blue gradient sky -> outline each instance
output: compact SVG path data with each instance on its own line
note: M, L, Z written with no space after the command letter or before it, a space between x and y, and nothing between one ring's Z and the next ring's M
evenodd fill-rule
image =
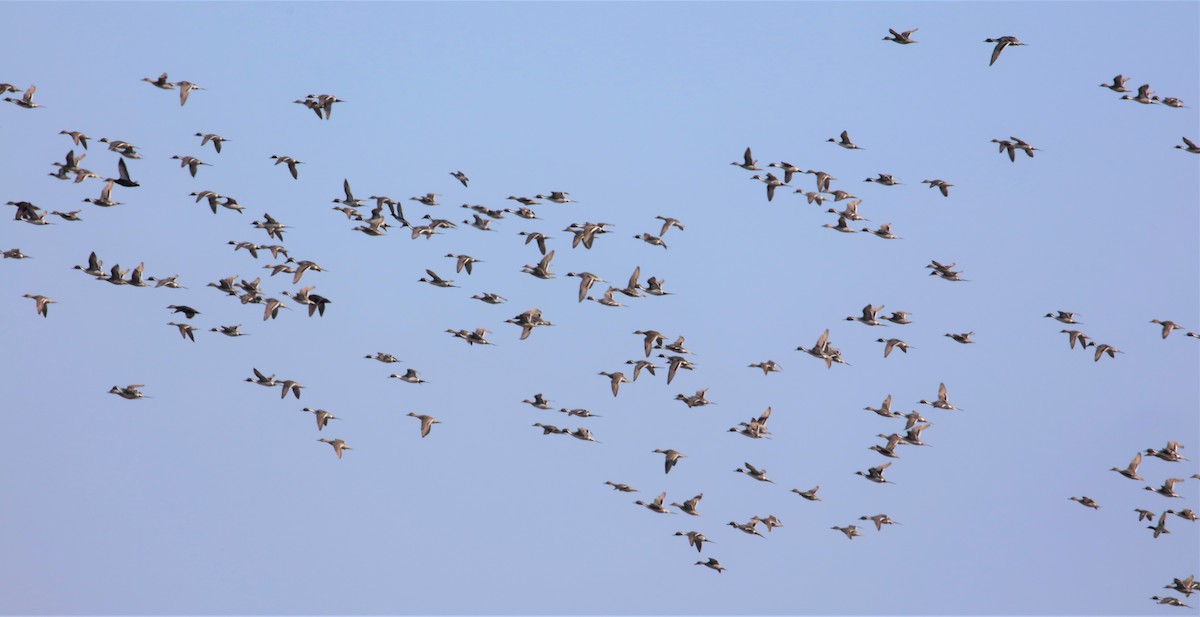
M1200 573L1198 525L1172 516L1169 535L1154 540L1132 509L1200 508L1200 480L1186 480L1170 500L1140 488L1200 472L1200 347L1180 331L1163 341L1151 318L1200 329L1200 158L1171 147L1200 136L1196 2L1148 3L0 3L7 52L0 81L37 88L35 111L0 103L0 198L57 210L82 208L83 223L0 224L0 250L18 247L35 259L0 262L6 448L0 457L0 613L1140 614L1187 612L1149 602L1173 578ZM567 190L579 203L537 206L541 222L505 217L490 234L462 225L430 240L363 236L331 206L347 177L357 195L402 198L408 217L470 218L462 203L515 208L505 197ZM204 285L228 276L261 277L268 296L297 288L226 241L274 242L249 224L266 212L290 226L284 245L328 270L302 279L333 302L322 319L294 308L273 321ZM821 228L835 220L791 191L814 189L813 176L799 175L769 203L750 173L728 165L750 145L761 166L782 160L834 174L872 225L891 221L899 242ZM90 207L100 182L64 183L45 176L72 146L60 129L129 141L143 151L128 167L141 188L115 190L116 209ZM927 409L929 448L903 447L881 486L853 475L886 460L867 449L903 425L861 410L891 394L902 412L935 395L941 381L963 413ZM687 339L697 370L625 384L615 399L598 371L627 370L647 327ZM580 269L622 284L634 268L666 280L667 298L623 299L624 309L575 302ZM179 278L186 291L102 285L71 269L94 250L105 262ZM1087 334L1126 352L1111 360L1068 348L1062 325L1041 316L1056 309L1078 312ZM1120 72L1189 107L1140 106L1096 86ZM1183 442L1191 462L1144 461L1139 484L1107 470L1171 439ZM516 233L539 230L553 237L555 280L538 280L519 271L541 257ZM868 303L913 312L913 325L875 328L843 320ZM699 517L654 514L631 503L664 492L669 503L704 492ZM253 367L304 383L301 401L243 382ZM902 524L849 541L830 529L882 511ZM802 352L826 327L850 364L831 369ZM770 405L773 440L749 440L725 431ZM522 340L504 320L535 306L554 324ZM570 249L570 222L611 222L592 250ZM162 73L203 86L187 102L138 80ZM785 523L764 541L724 525L771 513ZM212 213L187 193L207 189L236 197L247 211ZM520 404L535 393L603 417L580 420ZM314 92L345 98L326 122L292 101ZM168 303L197 307L197 343L180 339ZM1016 135L1043 150L1010 163L988 140ZM540 434L532 422L590 428L602 444ZM662 250L631 238L659 228L658 214L682 219ZM82 166L114 176L118 157L94 142ZM497 345L469 347L444 330L483 326ZM1012 34L1029 45L1007 49L991 68L986 38ZM923 265L955 261L969 284L936 280ZM699 556L672 532L695 529L716 541ZM318 434L303 406L324 408L343 418ZM703 387L716 405L690 410L672 398ZM878 337L901 336L915 349L883 359ZM448 252L481 258L473 276L454 274ZM433 414L442 421L424 441L408 412ZM192 178L170 156L191 154L211 163ZM104 392L142 382L149 400L127 401ZM429 267L462 287L442 290L417 282ZM774 486L732 472L745 461L768 470ZM304 161L296 181L268 158L278 153ZM889 29L919 28L908 47L881 41ZM35 315L25 293L54 297L47 320ZM353 447L340 462L318 437L343 438ZM229 138L221 154L200 146L196 131ZM864 150L847 151L824 141L845 129ZM386 378L411 366L430 382L417 386ZM689 455L664 477L660 447ZM238 322L250 336L226 339L207 329ZM788 491L820 484L823 502L808 503ZM919 183L933 177L954 183L949 199ZM771 358L784 370L768 377L745 365ZM493 307L468 298L487 290L510 300ZM976 345L958 345L942 334L974 330ZM362 359L380 350L405 360L390 366ZM894 174L902 186L864 184L879 172ZM430 192L443 195L434 209L406 199ZM722 574L692 564L712 555L728 569ZM603 481L631 483L638 494L614 493ZM1067 500L1082 494L1101 503L1097 512ZM460 168L472 178L467 189L447 174Z

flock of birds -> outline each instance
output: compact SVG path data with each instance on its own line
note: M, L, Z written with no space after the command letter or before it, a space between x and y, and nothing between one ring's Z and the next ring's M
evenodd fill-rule
M508 196L516 205L510 209L463 204L470 212L468 220L455 221L426 214L410 220L404 212L404 202L384 195L356 198L348 178L333 202L354 231L376 238L404 228L413 240L452 233L461 225L496 233L493 223L510 215L526 221L541 221L535 209L544 203L575 203L566 191L538 193L531 197ZM827 208L838 220L822 226L846 234L864 232L886 240L899 240L890 223L856 229L850 224L867 220L858 212L862 201L845 188L834 187L834 175L782 161L766 165L782 174L782 179L770 172L750 177L765 184L767 201L801 174L815 177L813 190L793 189L810 204L846 202L839 208ZM74 146L48 175L70 182L100 181L99 196L83 200L99 209L120 206L114 191L139 188L126 162L142 158L137 146L121 140L100 139L117 158L114 178L83 168L90 137L79 130L62 130ZM644 373L654 377L666 366L665 382L670 385L679 370L695 370L685 338L649 329L634 331L642 358L626 361L627 370L599 371L614 396ZM279 317L281 309L306 306L308 317L323 316L331 300L314 292L315 284L273 295L262 290L262 277L247 279L234 275L205 284L241 304L261 306L263 322ZM897 423L895 429L882 431L870 449L887 460L854 473L875 484L891 484L884 474L906 446L926 446L922 434L933 425L919 412L894 409L891 394L877 406L863 409ZM262 266L271 281L279 274L290 275L292 285L299 285L305 274L325 272L315 260L293 258L282 243L289 226L265 212L251 224L276 244L231 239L227 244L255 259L268 253L278 262ZM577 302L591 301L606 307L625 307L619 300L672 295L661 276L643 277L637 267L626 281L614 284L590 272L567 272L564 276L578 279ZM185 289L175 276L145 276L143 262L129 270L116 263L106 269L103 260L93 251L85 264L73 266L87 276L117 286ZM521 271L544 281L558 277L552 270L555 254L544 231L520 231L524 244L536 248L540 258ZM14 220L33 225L50 225L49 215L71 223L83 221L82 210L47 211L25 200L6 202L16 208ZM1140 482L1139 467L1145 455L1173 465L1186 460L1180 453L1184 445L1172 440L1164 448L1139 451L1125 468L1111 468L1123 477ZM869 327L910 324L912 313L898 310L883 314L884 306L869 304L844 319ZM1137 509L1138 521L1149 521L1154 539L1168 533L1169 515L1195 523L1198 514L1186 507L1178 509ZM702 492L683 502L668 502L666 490L651 500L632 502L654 513L698 516ZM612 230L609 223L575 222L561 231L572 235L571 247L589 249ZM835 364L850 365L824 329L811 347L795 348L831 368ZM280 397L300 399L304 384L253 368L249 383L280 390ZM1109 343L1098 343L1079 329L1061 329L1070 348L1094 349L1094 361L1123 352ZM770 438L771 407L727 430L754 440ZM859 523L876 528L900 524L885 513L863 515L854 522L830 527L850 540L864 535ZM759 538L784 524L775 514L754 515L744 522L730 521L727 526ZM165 323L193 343L200 328L189 323L203 312L184 303L165 306L184 320ZM656 233L644 232L631 237L667 250L664 238L673 230L685 231L684 222L669 216L657 216ZM235 197L201 189L188 195L218 214L221 210L244 211ZM330 94L312 94L295 101L326 122L342 99ZM520 328L519 340L526 340L536 328L554 325L535 307L504 321ZM141 79L158 89L177 91L181 107L200 86L188 81L170 81L165 73ZM556 408L539 392L521 403L581 420L600 417L583 408ZM562 435L589 442L599 442L589 427L566 428L539 421L532 425L544 435ZM1018 137L991 140L1015 163L1019 151L1032 158L1039 149ZM486 326L445 330L470 346L492 344ZM1145 84L1133 95L1120 98L1143 104L1184 107L1177 97L1158 98ZM967 282L955 263L930 262L928 274L952 282ZM482 260L467 254L447 253L456 274L471 276ZM939 411L963 411L949 400L947 384L939 384L936 397L917 401ZM906 355L914 346L898 336L878 337L884 359L897 350ZM444 290L459 287L430 265L418 281ZM1158 488L1148 485L1143 488L1164 498L1183 498L1175 490L1184 477L1167 477ZM1015 37L1004 36L985 40L994 44L989 65L995 63L1005 49L1025 45ZM712 404L704 388L674 397L691 409ZM774 484L765 470L747 461L733 471L758 482ZM130 401L145 398L142 384L114 385L109 392ZM700 530L675 532L700 554L711 540ZM229 139L213 133L196 132L201 149L211 145L217 157ZM171 156L194 178L209 164L194 156ZM666 475L688 455L674 449L660 448L653 451L663 456ZM300 160L275 153L269 157L298 181ZM26 293L39 316L48 317L53 298L39 293ZM339 418L326 410L306 407L301 411L313 414L319 432ZM1192 575L1165 586L1187 597L1200 588ZM419 422L420 437L427 438L440 420L428 414L408 413ZM21 97L3 99L23 109L39 109L31 84ZM732 165L747 171L763 171L749 147ZM1187 337L1200 338L1174 321L1154 318L1164 340L1175 330L1184 330ZM240 324L213 324L208 331L229 337L245 336ZM1055 310L1044 316L1071 327L1080 324L1074 312ZM767 377L783 369L774 359L747 364ZM862 181L889 188L903 184L891 174L882 173ZM827 141L847 150L863 150L844 131ZM340 459L351 447L343 438L321 438ZM413 385L427 383L416 369L388 376ZM820 502L818 486L789 489L805 501ZM425 207L439 207L438 194L433 192L407 198ZM947 198L953 184L943 179L921 180ZM974 331L944 333L957 344L974 344ZM507 302L499 293L484 292L470 297L491 305ZM883 38L901 45L914 44L912 29ZM401 360L382 350L364 357L388 365ZM1127 78L1118 74L1105 88L1124 94ZM715 557L694 563L723 573L725 567ZM19 260L31 257L17 248L2 251L5 259ZM638 492L628 484L611 481L605 483L620 493ZM1097 511L1101 506L1088 496L1069 498ZM448 172L465 189L471 181L463 171ZM1165 605L1188 606L1176 597L1152 597ZM1200 149L1184 136L1180 149L1196 154ZM23 92L9 84L0 84L0 93ZM599 282L608 286L597 296L590 293Z

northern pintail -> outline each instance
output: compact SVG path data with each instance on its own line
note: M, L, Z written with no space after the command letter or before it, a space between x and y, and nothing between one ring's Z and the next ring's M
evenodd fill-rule
M655 246L660 246L665 249L669 248L665 242L660 238L648 233L644 233L633 236L636 239L640 239L648 244ZM769 191L770 187L768 187Z
M1059 310L1054 313L1047 313L1043 318L1051 318L1065 324L1079 324L1082 323L1075 320L1076 313Z
M883 305L873 306L869 304L862 308L862 316L849 316L844 319L847 321L857 321L869 326L883 326L876 318L878 311L885 307Z
M765 426L772 412L772 408L770 406L758 416L750 418L749 422L742 422L738 424L740 428L736 427L730 428L728 432L736 432L745 436L756 439L767 438L770 433Z
M536 199L520 196L515 196L511 195L506 197L507 200L512 200L517 202L524 206L528 206L541 205Z
M648 288L642 286L639 281L640 277L640 266L636 266L630 277L625 287L616 290L629 297L633 297L637 298L644 297L642 290Z
M486 219L479 214L473 215L473 220L465 220L462 222L482 231L492 231L494 232L498 230L490 229L491 219Z
M1115 353L1125 353L1108 344L1100 344L1096 346L1094 357L1094 361L1098 362L1103 355L1107 353L1110 358L1115 358Z
M1165 589L1172 589L1185 594L1185 596L1190 596L1192 592L1200 590L1200 581L1195 581L1195 575L1189 575L1187 578L1183 579L1174 578L1171 585L1164 586Z
M1098 510L1101 508L1092 498L1086 496L1078 497L1073 497L1073 496L1068 499L1075 501L1084 506L1090 508Z
M210 331L219 333L229 337L238 337L248 335L240 331L240 324L229 326L221 325L216 328L211 328Z
M684 402L688 408L699 407L705 406L714 403L706 399L706 393L709 388L703 388L698 390L693 395L688 396L681 393L676 395L675 400L679 400Z
M112 207L120 205L123 202L118 202L111 199L111 193L114 183L114 181L110 178L101 191L100 197L95 199L91 198L84 198L82 201L101 207Z
M576 202L568 197L569 193L562 191L551 191L549 195L538 194L534 196L537 199L543 199L557 204L574 203Z
M1188 460L1178 453L1178 450L1184 447L1181 443L1174 441L1169 441L1164 449L1159 450L1153 449L1146 449L1146 454L1170 462L1178 462L1184 460Z
M296 166L304 163L289 156L272 155L269 157L275 160L275 165L278 165L282 163L287 165L288 170L294 179L298 179L298 171Z
M948 197L948 188L954 186L954 185L940 179L935 179L933 180L923 180L922 183L928 184L930 188L938 188L943 195L943 196Z
M461 171L448 172L465 187L468 187L469 179L465 173Z
M278 385L274 374L269 376L265 375L256 368L251 368L255 376L254 378L245 378L244 381L267 387L273 387Z
M693 565L702 565L717 571L722 574L725 568L714 558L710 558L706 561L698 561Z
M840 216L836 225L831 225L827 223L821 226L832 229L844 233L854 233L856 230L848 226L846 217Z
M196 133L193 135L202 138L201 147L211 142L215 150L219 154L221 151L222 143L229 140L217 134L211 133Z
M57 303L55 300L43 295L24 294L23 297L35 300L35 314L39 314L44 317L48 317L48 304Z
M294 395L296 399L300 399L300 390L306 387L296 381L288 379L290 380L282 380L277 382L277 385L281 386L281 399L285 399L289 392Z
M937 400L931 402L923 399L919 401L919 404L928 404L937 409L962 411L962 410L949 403L947 397L947 391L944 383L939 383L938 397Z
M503 212L507 212L527 220L543 220L537 216L535 212L527 207L523 206L515 210L506 208L501 211Z
M572 277L578 277L580 280L580 284L578 296L578 302L582 302L587 297L587 293L595 282L607 282L599 276L588 272L568 272L565 276Z
M1173 97L1165 97L1157 100L1158 102L1172 108L1182 108L1186 107L1180 98Z
M1083 349L1085 349L1089 346L1094 346L1095 342L1089 342L1086 334L1077 330L1060 330L1060 333L1067 333L1069 336L1069 346L1073 350L1077 341L1081 344Z
M180 105L182 106L187 102L190 92L194 90L203 90L205 89L189 81L181 81L175 82L175 86L179 89Z
M1139 515L1138 521L1140 522L1144 520L1150 520L1152 521L1157 514L1153 512L1143 509L1138 508L1133 510Z
M10 97L5 97L4 100L15 104L20 107L28 109L38 108L43 106L37 103L33 102L32 98L36 90L36 86L30 85L25 91L22 97L18 99Z
M668 367L667 384L669 385L673 379L678 369L693 370L695 365L685 358L678 355L674 355L668 356L664 354L658 354L658 357L665 358L668 362Z
M1130 100L1139 103L1149 105L1158 103L1158 97L1154 96L1154 93L1149 90L1149 84L1144 84L1139 87L1135 96L1123 95L1120 100Z
M906 445L921 446L929 446L920 439L920 434L932 424L926 424L914 425L916 421L920 421L925 422L924 418L920 418L916 411L905 416L908 420L906 427L906 434L901 436L900 441ZM916 417L914 420L914 413Z
M878 532L881 531L882 525L898 525L899 523L890 518L887 514L878 514L871 516L861 516L858 520L869 520L874 522Z
M895 448L901 441L901 436L895 433L885 436L887 443L883 446L876 444L871 446L869 449L875 451L884 456L890 458L900 458L895 452Z
M1112 79L1113 84L1103 83L1099 84L1099 87L1104 87L1116 92L1121 93L1130 92L1124 85L1128 82L1129 78L1119 74Z
M421 437L425 438L430 432L433 424L441 423L440 420L428 415L417 414L414 412L409 412L407 416L419 419L421 423L420 428Z
M823 194L813 191L809 191L807 192L802 189L796 189L795 193L803 194L806 198L809 205L815 203L819 206L822 206L825 199L827 199Z
M898 33L893 29L889 28L889 33L893 36L889 37L885 37L881 40L891 41L904 45L918 42L910 38L912 33L917 31L919 29L916 28Z
M1171 510L1167 510L1167 513L1175 515L1191 522L1195 522L1200 519L1200 515L1197 515L1194 511L1189 508L1185 508L1179 511Z
M3 251L2 255L4 259L27 259L32 257L27 255L22 252L20 248L15 248Z
M644 369L652 375L656 375L655 370L660 367L648 361L644 360L629 360L625 363L630 364L634 366L633 371L633 381L636 381L642 369Z
M1034 151L1038 151L1041 149L1033 146L1021 139L1010 135L1014 150L1018 149L1024 151L1028 157L1033 158L1034 156Z
M586 297L587 300L594 301L602 305L612 307L621 307L626 306L613 298L614 293L618 291L618 289L610 286L605 291L601 298L596 298L590 295Z
M581 244L587 249L591 250L596 236L610 232L606 228L608 223L598 223L585 222L583 225L573 223L562 231L569 231L573 233L572 248L576 248Z
M740 162L736 161L729 163L732 165L737 166L749 171L758 171L762 169L756 166L757 160L752 159L751 148L747 147L743 155L743 160Z
M293 279L293 284L298 284L304 273L308 271L321 272L327 272L320 265L310 260L300 260L298 261L293 258L288 257L285 263L293 263L296 267Z
M341 459L344 451L354 449L347 445L345 441L339 438L332 440L322 438L317 441L330 444L338 458Z
M735 468L735 472L744 474L756 480L763 482L774 483L774 482L766 477L767 471L766 469L759 469L747 462L745 462L744 467Z
M960 333L947 333L943 335L952 338L956 342L963 344L971 344L975 342L969 338L975 333L971 330L970 332Z
M124 387L113 386L108 393L116 394L121 397L130 400L145 398L148 398L139 389L146 386L142 384L131 384Z
M834 526L830 528L836 530L837 530L845 534L848 539L852 541L853 537L861 536L863 534L858 530L858 526L852 524L845 527Z
M397 363L401 361L392 354L381 352L377 352L376 354L363 356L366 359L372 359L384 363Z
M803 172L803 173L817 176L816 177L816 191L820 193L824 193L829 192L830 182L837 179L828 173L823 171L810 169Z
M658 296L673 295L662 288L665 283L665 279L661 279L653 276L647 279L645 288L645 292L651 295Z
M1162 326L1162 338L1166 339L1172 331L1176 329L1183 330L1187 329L1170 320L1164 321L1155 319L1150 322Z
M636 505L640 505L656 513L670 514L672 513L663 503L667 493L664 491L651 502L647 503L638 500L634 502Z
M1014 142L1007 140L992 139L991 142L998 144L998 150L1001 154L1007 152L1010 161L1015 162L1015 156L1016 148Z
M280 308L291 310L288 306L284 305L282 301L272 297L263 300L264 306L263 322L269 319L277 319Z
M542 318L541 309L532 308L504 322L516 325L522 327L522 332L520 336L520 340L524 340L528 338L534 328L541 326L550 326L554 324Z
M317 426L319 431L323 429L327 424L329 420L340 419L333 415L333 414L322 409L315 409L304 407L302 411L314 414Z
M307 94L304 101L312 101L312 108L317 114L320 119L324 113L323 118L327 120L331 118L332 107L334 103L347 102L331 94L321 94L317 95L311 94Z
M893 483L883 478L883 471L891 465L891 462L886 462L876 467L872 467L865 473L861 471L857 471L854 473L876 483Z
M1184 136L1182 139L1185 145L1175 145L1174 148L1183 150L1190 153L1196 154L1200 154L1200 148L1193 142Z
M650 351L656 347L662 348L662 341L667 339L657 330L635 330L634 334L643 335L642 347L646 353L646 357L650 358Z
M883 401L880 408L873 408L869 406L862 408L865 410L873 412L883 417L896 417L902 415L897 411L893 411L891 408L893 398L890 393Z
M802 351L812 356L825 361L827 368L831 368L832 363L836 362L840 364L850 365L842 359L840 350L832 347L828 342L829 331L827 328L818 339L814 347L807 349L800 347L795 348L799 351Z
M543 435L558 434L565 434L569 432L568 430L557 427L553 425L549 425L540 423L536 423L531 426L541 428L543 431Z
M611 481L606 481L605 484L613 487L614 490L621 492L637 492L637 490L624 483L615 483Z
M494 343L486 340L486 335L492 332L482 327L478 327L473 331L465 329L456 330L448 329L445 331L465 341L471 346L476 344L485 345L494 345Z
M1121 469L1115 467L1110 469L1127 478L1140 481L1144 479L1136 472L1142 460L1142 453L1138 452L1129 464L1127 468Z
M551 407L548 400L544 398L542 393L536 393L533 398L533 400L523 400L522 403L528 404L538 409L547 410L551 409Z
M733 520L726 524L747 534L765 538L756 528L757 524L761 519L755 516L745 523L738 523Z
M671 217L659 216L654 217L663 221L663 225L658 236L662 237L673 227L680 229L680 231L684 231L685 229L684 225L677 219Z
M857 207L861 202L861 200L854 200L847 203L842 211L839 212L832 208L827 209L826 212L833 214L837 214L842 218L848 221L864 221L868 220L857 213Z
M663 449L656 449L653 453L663 454L665 457L664 469L665 469L664 473L669 473L672 468L677 464L679 459L687 456L673 449L661 450Z
M601 417L600 415L594 414L588 410L583 408L570 409L566 408L561 408L557 411L567 414L569 416L584 418L597 417Z
M1186 481L1182 478L1169 478L1164 481L1162 486L1156 489L1156 488L1149 486L1145 486L1144 490L1152 491L1165 497L1176 498L1183 498L1174 491L1174 484Z
M618 396L619 385L622 383L631 383L629 379L621 372L601 372L598 374L607 377L610 381L611 389L614 397Z
M783 526L782 522L774 515L769 515L764 518L760 518L760 523L761 521L770 533L774 528L778 528Z
M417 370L409 368L403 375L399 374L393 374L389 375L389 378L396 378L407 383L416 384L427 383L426 380L421 379Z
M84 273L96 277L103 276L104 271L103 266L103 262L98 257L96 253L93 250L89 255L87 268L79 265L73 266L73 269L81 270Z
M544 280L554 278L555 275L549 271L550 264L554 257L555 251L551 250L548 254L547 252L541 261L535 266L527 265L523 266L522 272L530 274L533 276Z
M893 349L897 348L902 352L906 354L911 347L907 342L897 338L892 338L886 339L880 338L875 341L885 343L884 353L884 357L887 358Z
M802 491L798 489L791 489L791 492L795 493L809 501L820 501L820 498L816 495L820 487L819 485L805 491Z
M193 342L195 342L194 334L196 327L186 323L169 322L167 325L173 326L177 328L182 338L189 339Z
M175 88L175 83L167 81L168 77L165 71L161 75L153 79L149 77L140 78L145 81L156 87L166 90L170 90Z
M432 193L428 193L422 196L409 197L409 200L418 202L427 206L436 206L440 205L435 198L441 195L440 194Z
M690 531L686 532L675 532L674 536L686 536L688 540L689 546L695 547L698 552L702 552L702 545L706 542L712 542L702 533L695 531ZM697 563L703 565L701 561Z
M987 38L984 42L996 44L991 55L989 66L993 65L1000 55L1003 50L1008 46L1021 46L1026 45L1013 36L1007 35L996 38Z
M484 302L488 304L499 304L504 302L507 300L495 293L485 292L480 295L473 295L471 299L476 299Z
M771 173L767 173L765 177L757 175L752 176L751 179L763 182L766 186L768 201L772 201L776 188L780 186L786 186L785 182L780 180Z
M863 181L866 182L874 183L886 186L892 186L902 184L895 180L891 174L878 173L877 178L868 178Z
M703 493L701 493L686 501L681 504L676 502L671 503L670 506L678 508L686 514L694 516L700 516L699 512L696 509L700 500L703 498Z
M1165 597L1153 596L1149 599L1156 601L1158 604L1192 608L1180 600L1170 596Z
M83 147L86 151L87 147L87 140L90 139L87 135L80 131L72 131L62 130L58 134L70 136L75 145Z
M180 276L177 274L173 276L164 276L160 278L156 278L153 276L146 276L146 281L149 281L153 283L155 288L165 287L169 289L188 289L174 280Z
M775 361L769 359L760 363L756 363L748 365L749 368L757 368L762 370L765 376L770 374L772 372L781 372L781 369Z
M825 141L833 143L846 149L863 149L859 146L854 144L850 139L848 135L848 131L843 130L840 135L840 140L838 139L830 138Z
M211 167L211 164L199 160L199 158L192 156L182 156L177 155L172 156L172 160L179 161L179 167L185 167L192 174L192 178L196 178L196 171L202 165Z
M536 242L539 251L542 255L546 255L545 241L550 238L539 232L519 232L518 235L525 236L525 244L527 245L531 242Z
M52 211L48 214L58 216L64 220L74 222L82 221L83 219L78 216L81 210L76 210L67 212Z

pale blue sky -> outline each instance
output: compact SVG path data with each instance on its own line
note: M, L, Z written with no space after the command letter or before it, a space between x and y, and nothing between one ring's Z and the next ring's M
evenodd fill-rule
M1200 480L1188 479L1171 500L1140 488L1200 472L1200 346L1180 331L1163 341L1151 318L1200 329L1200 158L1172 147L1200 136L1199 3L902 3L0 3L7 51L0 82L37 87L38 110L0 103L0 198L57 210L82 209L83 223L0 224L0 249L20 248L35 259L0 262L6 446L0 457L0 611L13 614L277 613L716 614L1187 614L1147 600L1174 578L1200 573L1198 525L1173 517L1157 540L1131 510L1200 509ZM425 242L396 227L384 238L365 237L331 206L347 177L357 195L402 198L408 217L470 218L462 203L515 208L505 196L567 191L579 203L537 206L541 222L505 217L488 234L463 225ZM294 307L273 321L204 285L231 275L262 277L267 296L297 289L227 241L273 242L249 224L266 212L290 226L285 243L293 257L323 265L301 281L333 301L322 319ZM835 175L834 187L855 192L870 226L891 221L898 242L822 229L836 220L791 192L815 182L800 174L769 203L749 172L728 165L750 145L761 166L782 160ZM140 188L114 190L115 209L83 204L102 184L60 182L45 176L72 146L60 129L133 142L144 157L127 163ZM614 400L600 371L629 370L647 328L686 338L697 370L625 384ZM897 410L924 409L931 448L902 447L882 486L853 475L886 460L867 448L903 425L861 410L893 394ZM634 268L666 280L667 298L622 299L624 309L575 302L580 269L622 285ZM145 264L148 276L178 276L186 291L106 286L71 269L95 250L108 266ZM1126 352L1112 360L1067 348L1065 326L1041 316L1057 309L1079 312L1083 331ZM1140 106L1096 85L1120 72L1189 107ZM1184 442L1190 462L1144 461L1138 483L1107 470L1171 439ZM516 232L537 230L553 237L555 280L538 280L519 271L541 257ZM843 320L868 303L913 312L913 325L874 328ZM669 503L704 493L699 517L654 514L631 503L664 492ZM253 367L304 383L301 401L243 382ZM803 353L826 327L850 364L831 369ZM749 440L725 430L770 406L773 440ZM177 97L138 80L161 73L202 86L181 109ZM535 306L554 324L522 340L504 320ZM611 222L592 250L570 249L570 222ZM168 303L199 308L197 342L180 340ZM212 213L187 193L207 189L236 197L247 211ZM323 122L292 100L328 92L346 100ZM771 513L785 523L763 540L725 526ZM1011 163L989 140L1013 134L1043 150ZM535 394L603 417L579 420L519 403ZM662 250L631 238L660 228L656 214L682 219ZM590 428L601 444L541 434L533 422ZM114 176L118 157L93 141L83 167ZM916 406L943 382L964 413ZM444 330L483 326L497 345L469 347ZM956 261L968 284L936 280L923 265ZM717 405L689 410L672 398L703 388ZM716 541L699 555L673 532L695 529ZM914 346L885 360L876 338L894 335ZM481 258L473 275L454 274L448 252ZM303 406L327 409L341 418L319 433ZM989 68L990 36L1021 38ZM429 267L462 287L442 290L416 282ZM746 461L769 470L774 486L732 472ZM104 392L142 382L149 400L127 401ZM211 164L192 178L170 156L194 155ZM305 162L296 181L268 157L287 154ZM27 292L57 299L46 319L34 315ZM918 29L908 47L882 41L888 28ZM196 131L229 138L221 154L200 146ZM847 151L824 141L845 129L864 150ZM411 366L430 382L417 386L386 378ZM442 420L424 441L410 410ZM903 524L878 531L857 517L880 513ZM660 447L689 455L664 477ZM342 438L353 447L340 462L319 438ZM239 322L250 335L232 340L207 329ZM954 183L949 199L919 183L935 177ZM768 377L745 365L771 358L784 370ZM854 522L865 532L851 542L830 527ZM889 188L862 182L882 171L904 183ZM510 300L496 307L468 299L487 290ZM974 330L976 345L958 345L942 334ZM380 350L405 360L390 366L362 358ZM728 569L722 574L692 564L712 555ZM821 503L788 492L820 484ZM614 493L603 481L628 482L639 494ZM1081 494L1097 499L1099 512L1068 501ZM407 199L440 192L438 208ZM448 174L460 168L472 178L466 189Z

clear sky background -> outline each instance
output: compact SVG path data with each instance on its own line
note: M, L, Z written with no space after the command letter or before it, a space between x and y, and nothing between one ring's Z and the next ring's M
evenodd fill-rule
M1200 574L1200 526L1172 516L1169 534L1154 540L1132 509L1200 508L1200 480L1187 479L1172 500L1141 489L1200 472L1200 342L1177 332L1164 341L1151 318L1200 329L1200 158L1172 147L1199 136L1198 3L894 3L359 3L0 3L6 50L0 81L36 87L41 110L0 103L0 199L81 212L84 222L0 223L0 249L19 247L34 259L0 262L4 443L0 461L0 613L30 613L1158 614L1188 612L1150 602L1172 578ZM402 198L407 217L470 218L461 203L515 208L505 197L567 190L578 203L537 205L538 222L507 216L486 233L462 225L426 242L396 227L385 237L366 237L331 206L346 178L359 196ZM262 278L266 296L298 288L226 241L274 242L249 224L266 212L286 224L289 254L324 266L301 281L333 301L322 319L287 309L274 321L204 285L232 275ZM800 174L769 203L751 173L729 165L750 145L761 166L782 160L835 175L833 187L855 192L870 226L891 221L897 241L821 228L836 219L791 191L816 185ZM103 182L64 183L46 175L72 146L63 129L134 143L144 155L128 165L140 188L114 190L115 209L89 206ZM685 339L697 369L625 384L615 399L600 371L629 370L647 328ZM899 411L924 408L931 448L902 447L882 486L853 475L886 460L867 448L903 425L862 410L891 394ZM671 297L623 298L620 309L576 302L578 270L622 285L634 267L665 280ZM178 274L184 290L108 286L71 269L89 254L158 277ZM1083 332L1126 353L1094 363L1044 313L1077 311ZM1189 107L1136 105L1097 85L1120 72ZM1139 483L1107 470L1174 439L1192 462L1144 461ZM873 328L844 320L868 303L913 313L913 324ZM703 492L699 517L655 514L631 503L664 492L669 503ZM541 257L517 232L537 230L553 237L552 281L520 273ZM244 382L253 367L306 385L299 400ZM800 351L827 329L851 366L826 366ZM749 440L726 430L772 406L771 440ZM554 324L523 340L504 320L535 306ZM203 86L187 102L138 80L162 73ZM570 248L567 224L611 222L592 250ZM212 213L187 193L208 189L236 197L247 211ZM181 340L167 304L197 307L197 342ZM292 100L327 92L345 100L325 122ZM785 526L757 539L725 525L771 513ZM989 140L1012 135L1043 149L1011 163ZM585 408L602 417L580 420L520 403L540 391L558 407ZM659 229L658 214L683 220L663 250L632 238ZM93 141L82 166L110 177L119 157ZM533 422L590 428L601 444L541 433ZM495 346L469 347L444 330L488 327ZM961 413L916 406L943 382ZM956 262L967 283L929 277L928 261ZM673 397L703 388L715 405L689 410ZM700 556L673 532L691 529L714 540ZM1022 39L989 68L990 36ZM447 252L481 258L473 275L455 274ZM303 406L327 409L341 418L319 433ZM884 360L878 338L896 336L914 347ZM888 28L917 29L915 46L883 42ZM211 164L192 178L170 156L194 155ZM733 473L745 461L768 470L773 486ZM425 440L408 412L432 414L442 421ZM461 287L444 290L417 282L429 267ZM105 392L133 382L151 398L131 402ZM880 512L902 523L879 532L858 517ZM48 318L37 317L25 293L54 297ZM220 155L191 135L200 131L229 138ZM824 141L845 129L864 150L849 151ZM414 386L386 376L415 367L429 383ZM341 460L317 438L341 438L354 448ZM656 448L688 455L668 476ZM226 339L208 328L237 323L251 336ZM936 177L955 184L947 199L919 182ZM296 181L270 155L304 160ZM771 358L784 369L767 377L746 365ZM854 522L865 528L852 542L829 528ZM904 183L890 188L862 182L882 171ZM823 501L807 502L788 490L817 485ZM494 307L469 298L487 290L510 300ZM405 361L389 366L362 358L381 350ZM959 345L942 335L974 330L976 345ZM713 555L728 569L722 574L692 564ZM440 192L437 208L406 199ZM629 483L641 492L616 493L604 481ZM466 189L448 174L461 168L472 180ZM1067 499L1092 496L1098 512Z

